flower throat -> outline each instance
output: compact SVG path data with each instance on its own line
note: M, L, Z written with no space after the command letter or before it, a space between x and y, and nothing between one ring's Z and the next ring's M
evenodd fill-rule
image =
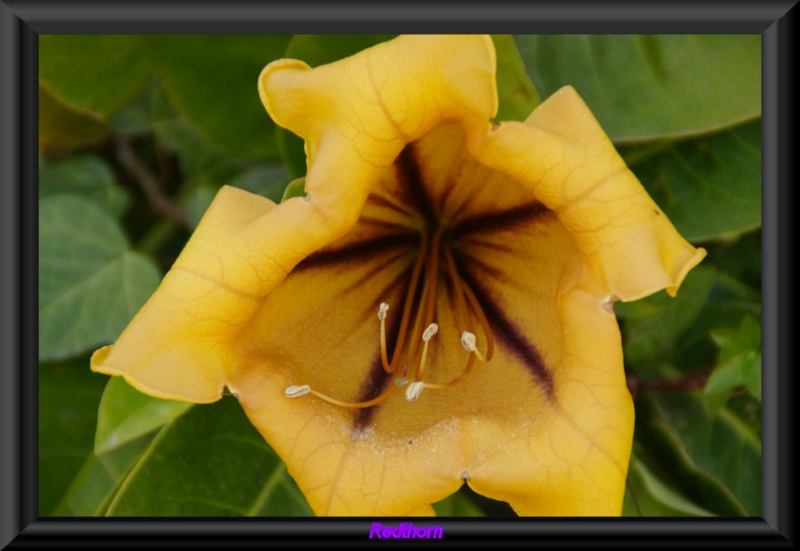
M460 275L451 247L450 239L445 238L447 225L439 223L432 236L429 231L422 231L418 250L411 273L409 286L402 305L400 324L396 344L390 359L387 348L386 321L390 305L384 302L378 305L378 319L380 323L380 353L383 370L387 373L399 373L400 365L404 367L402 374L379 395L366 401L350 402L318 392L307 385L291 385L285 389L284 395L290 399L312 394L323 400L346 408L367 408L382 402L399 387L406 386L405 396L407 401L415 401L424 389L444 389L454 386L465 379L471 372L476 361L487 362L491 359L494 351L494 338L485 314L474 292ZM467 354L465 366L459 375L447 382L425 382L425 372L429 346L438 331L436 320L437 298L440 277L445 277L450 287L457 325L466 328L461 334L460 341ZM486 353L481 352L478 347L476 331L479 325L485 338Z

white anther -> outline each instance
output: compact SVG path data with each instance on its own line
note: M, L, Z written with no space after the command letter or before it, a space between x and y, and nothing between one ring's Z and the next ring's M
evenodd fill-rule
M289 398L294 398L302 396L309 393L311 389L309 385L291 385L284 390L284 395Z
M407 401L415 401L419 396L424 388L424 382L420 381L416 381L411 383L410 384L405 393Z
M428 342L438 331L438 326L436 323L432 323L424 330L422 337L423 342Z
M476 337L473 333L466 331L462 332L461 342L463 347L469 352L476 352Z
M378 317L380 321L384 321L386 317L386 314L390 306L386 303L380 303L379 308Z

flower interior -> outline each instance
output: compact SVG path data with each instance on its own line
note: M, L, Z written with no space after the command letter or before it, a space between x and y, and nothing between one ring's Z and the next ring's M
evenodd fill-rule
M445 122L418 141L408 144L374 187L355 227L347 235L298 264L282 285L268 298L261 313L262 352L283 365L292 383L285 389L286 398L332 402L350 413L355 430L376 426L403 432L417 432L454 415L516 415L505 407L510 399L553 400L559 346L547 352L537 342L560 343L561 337L557 314L558 290L575 279L577 253L574 243L549 209L514 181L479 164L469 157L459 125ZM291 351L279 345L289 335L285 332L303 335L306 346ZM500 377L495 364L514 363L515 378ZM403 410L397 415L384 415L389 406ZM279 315L283 318L279 328L269 322Z

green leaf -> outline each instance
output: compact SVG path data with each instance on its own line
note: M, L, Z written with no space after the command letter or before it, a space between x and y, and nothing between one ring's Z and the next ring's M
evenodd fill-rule
M293 177L297 178L305 176L307 171L307 167L306 156L304 146L304 140L295 134L277 125L275 129L278 147L282 162L286 165Z
M187 220L191 229L195 229L213 200L218 190L215 186L209 185L199 185L192 190L184 204L184 211L186 212Z
M57 99L69 107L91 115L101 121L118 112L135 98L156 73L172 103L205 139L227 154L239 157L264 159L278 156L274 125L261 104L256 87L258 76L265 65L281 56L291 35L44 35L40 43L40 84ZM114 125L131 126L123 121L117 120Z
M497 82L499 102L499 107L496 120L501 121L511 120L522 121L526 119L540 102L540 97L527 74L523 60L511 35L491 35L496 50L497 68Z
M639 394L636 403L636 420L634 448L638 458L668 486L692 502L716 515L725 516L740 516L748 514L746 510L723 481L719 480L717 472L708 470L699 465L686 445L681 432L686 429L682 419L678 419L678 427L674 426L672 419L668 418L660 407L656 397L660 399L663 395L653 392L648 395ZM687 397L689 393L664 393L664 395Z
M207 183L211 183L208 174L222 166L228 165L234 162L229 155L224 154L200 135L194 126L185 118L179 114L171 104L162 86L154 86L149 92L150 124L159 144L174 152L178 157L181 172L184 178L184 185L190 187L196 185L196 180L201 180Z
M437 516L462 517L481 517L486 516L482 510L466 496L464 492L459 491L449 496L443 500L432 504Z
M249 168L243 171L230 181L230 185L236 187L264 196L276 203L280 202L286 188L289 185L291 178L285 166L281 164L260 163Z
M702 517L713 516L711 512L697 505L684 495L680 493L654 473L641 461L634 454L631 458L628 477L628 490L626 494L623 509L623 516L698 516Z
M103 516L109 504L119 490L126 477L154 437L150 434L131 441L99 456L91 453L85 461L53 513L56 516Z
M152 62L171 102L180 113L188 119L203 136L222 150L237 157L262 159L277 157L278 150L274 134L274 125L261 103L257 89L258 75L268 63L281 57L290 39L290 35L151 35L148 39Z
M718 271L706 304L700 314L684 333L679 344L682 354L687 353L701 340L707 342L706 346L713 354L708 360L709 363L716 363L717 347L711 338L711 332L724 328L738 328L747 315L759 319L761 315L761 301L760 292Z
M93 144L105 138L108 132L103 124L90 115L75 110L63 104L44 88L40 84L38 98L38 142L40 153L65 148L81 147Z
M39 205L39 357L42 361L67 357L114 341L133 316L155 290L161 278L157 268L148 258L129 250L125 237L115 219L95 203L79 196L60 194L43 198Z
M44 35L39 36L39 73L40 83L62 102L74 109L90 114L101 121L130 101L145 85L151 77L151 65L142 45L143 37L136 35Z
M760 304L761 274L762 234L759 230L740 236L737 240L723 242L714 246L707 246L708 256L706 262L712 263L716 265L720 274L725 274L735 286L748 286L751 291L743 289L737 293L741 298L748 298L749 294L754 300Z
M51 515L72 481L92 452L92 440L97 417L97 404L108 377L90 372L88 357L82 357L69 362L39 365L38 463L39 515Z
M71 193L78 194L96 203L115 216L120 216L124 211L128 203L129 197L125 189L116 184L112 169L102 158L89 155L79 155L46 165L40 170L39 181L39 198L60 193Z
M283 464L248 420L235 399L227 397L213 404L194 407L185 414L168 422L161 427L125 478L106 510L106 514L117 516L278 516L312 515L311 511L295 483L288 475Z
M95 454L100 455L152 431L173 420L186 412L193 404L185 402L158 399L142 393L131 386L121 377L112 377L107 385L100 401L94 447Z
M675 437L679 440L683 451L695 467L711 476L734 497L742 512L736 513L727 506L722 508L724 495L720 493L715 496L707 493L708 502L696 501L701 505L719 514L738 514L761 515L761 444L759 436L741 418L726 407L712 410L708 408L701 392L674 393L653 393L653 397Z
M630 161L639 149L623 151L630 167L681 234L688 240L694 242L716 239L731 239L761 226L761 129L760 121L733 128L707 137L672 144L644 162Z
M315 67L342 59L370 47L393 38L397 35L359 34L325 34L309 35L297 34L292 36L285 50L283 57L302 60L310 66Z
M631 142L712 132L728 126L757 118L761 111L761 48L759 35L514 35L529 73L540 95L547 97L564 85L573 85L587 103L609 136L616 142Z
M750 317L746 317L743 321L739 330L735 332L727 330L722 330L712 333L715 342L721 347L720 358L721 363L730 363L743 354L747 354L760 351L761 341L761 323Z
M305 188L305 177L301 177L295 179L288 184L285 190L281 201L285 201L288 199L295 197L302 197L306 195Z
M740 387L745 386L757 400L761 401L761 326L759 322L748 316L744 320L739 330L719 329L711 334L714 339L720 347L719 365L711 375L704 390L706 396L723 395L726 400L731 392Z
M615 303L614 310L623 321L624 349L624 356L627 363L639 365L649 365L655 360L666 360L676 353L675 346L681 336L698 316L705 305L715 279L715 268L701 265L690 271L675 297L670 297L663 291L641 300L629 303Z

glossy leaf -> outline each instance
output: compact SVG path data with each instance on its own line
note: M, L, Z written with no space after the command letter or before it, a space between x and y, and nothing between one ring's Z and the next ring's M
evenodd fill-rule
M761 223L761 121L729 129L703 138L675 143L640 163L635 160L636 151L623 151L632 169L654 199L685 238L694 242L723 238L729 240L759 227Z
M143 37L136 35L44 35L39 39L39 82L61 101L72 108L86 112L101 120L118 110L135 96L151 78L152 72L150 62L143 48Z
M175 419L192 407L192 403L158 399L142 393L132 387L122 378L112 377L107 384L100 401L94 447L95 454L99 455L148 433Z
M129 473L153 438L151 433L122 445L101 455L90 453L53 513L56 516L102 516Z
M301 197L306 195L305 188L305 177L295 179L290 182L284 191L282 201L295 197Z
M138 459L109 505L105 514L119 516L292 516L312 514L307 504L283 465L247 419L235 399L228 397L216 403L193 408L188 413L163 425Z
M624 344L624 355L626 362L633 364L648 364L655 360L662 360L675 353L675 346L681 336L702 311L714 282L715 272L714 267L700 265L689 273L676 297L670 297L663 291L657 294L632 303L615 303L614 310L624 322L623 331L626 338Z
M761 512L761 444L759 436L741 418L725 407L711 411L707 407L700 392L687 393L653 393L656 402L687 455L695 466L714 478L735 497L744 514L758 516ZM732 511L726 513L724 509L717 512L721 514L736 514Z
M38 97L38 145L41 153L67 148L79 147L93 144L105 138L108 133L104 125L91 116L68 107L59 101L49 92L40 85Z
M206 185L200 185L193 189L190 195L184 203L184 208L190 228L195 229L211 203L218 189L215 186L204 184Z
M718 366L708 381L704 391L707 396L723 395L727 398L728 394L739 387L746 387L754 397L761 401L761 325L751 317L745 317L740 330L720 329L711 334L721 348Z
M235 161L215 147L202 137L194 126L174 108L162 87L157 85L148 91L150 125L159 145L177 155L183 179L183 186L191 188L201 183L217 184L208 175L213 172L221 172L220 168L233 164Z
M97 404L108 377L90 372L88 368L88 357L84 357L69 362L40 365L39 372L38 461L39 514L44 516L51 515L73 479L77 475L86 459L92 454L92 442L97 416Z
M91 200L102 207L108 212L117 216L121 215L126 208L129 198L128 194L125 189L117 185L111 167L100 157L85 155L71 157L46 165L39 171L39 196L43 197L60 193L74 193Z
M285 190L291 179L288 171L282 164L260 163L243 171L230 181L230 185L264 196L276 203L280 202Z
M466 496L464 492L457 492L436 503L432 504L437 516L450 517L477 517L486 516L482 510Z
M758 118L761 111L761 51L759 35L515 35L529 74L542 97L546 97L562 86L572 84L590 107L612 140L619 142L632 142L713 132L731 125Z
M222 150L237 157L258 158L276 157L278 153L272 122L260 102L256 87L258 75L266 64L281 57L290 37L286 35L151 35L148 39L152 62L169 98L178 111L190 121L203 136Z
M739 327L746 315L760 320L761 312L761 297L758 291L724 274L718 272L706 303L694 322L686 329L680 340L679 348L682 354L693 349L698 342L702 340L706 341L708 349L712 351L712 357L708 359L709 364L717 362L717 349L711 338L711 332L717 331L721 328L734 328Z
M113 341L160 283L160 275L156 267L148 258L129 250L125 237L115 219L95 203L76 195L59 194L41 199L39 207L39 357L41 361L67 357Z
M701 392L653 392L646 395L640 394L637 398L636 440L638 457L659 477L675 491L687 497L690 501L716 515L725 516L738 516L757 514L760 509L760 444L749 431L739 432L744 426L733 421L734 417L729 410L723 408L712 414L708 413ZM714 458L709 462L708 450L715 447ZM663 373L674 373L673 369Z
M496 50L497 68L497 82L499 101L499 107L496 120L500 121L513 120L524 121L541 101L538 93L526 72L524 62L511 35L491 35Z
M290 35L44 35L40 44L40 82L58 101L103 121L119 111L136 96L155 75L161 81L172 103L206 140L228 154L248 158L269 158L278 156L273 124L260 103L256 89L257 76L266 64L282 56Z
M374 45L391 39L397 35L361 34L319 34L315 35L297 34L292 36L285 50L283 57L301 60L313 67L332 62L349 56Z
M629 486L626 495L623 510L623 516L713 516L711 512L697 505L685 496L676 491L669 483L661 479L633 454L629 467L628 482Z

